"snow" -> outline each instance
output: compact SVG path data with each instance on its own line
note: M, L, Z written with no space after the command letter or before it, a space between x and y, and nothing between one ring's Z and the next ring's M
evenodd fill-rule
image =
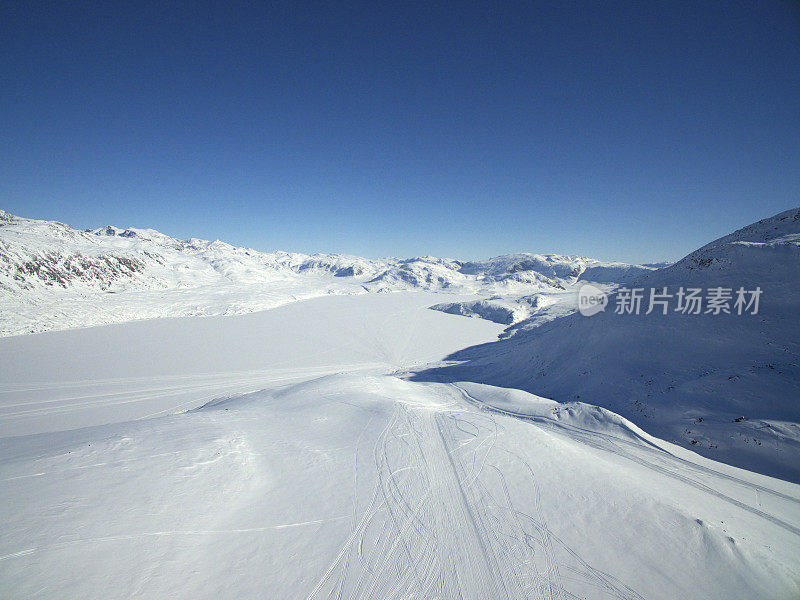
M427 309L437 296L428 292L333 297L293 303L268 311L237 316L200 319L177 318L148 320L103 327L0 338L0 437L77 428L189 409L226 394L250 392L271 384L339 372L365 369L391 371L437 360L459 348L495 338L503 328L484 320L467 320Z
M639 599L790 597L798 593L800 538L800 486L719 464L657 439L610 411L580 403L562 404L521 391L467 383L409 382L407 374L465 344L491 340L502 328L494 323L426 310L425 292L318 298L258 314L210 319L165 319L1 339L4 422L30 434L0 438L0 508L0 595L12 598L333 598L513 598L570 597ZM9 413L25 402L43 412L33 417ZM135 390L158 396L151 407ZM106 396L79 399L92 388Z
M446 302L434 305L429 308L452 314L484 319L508 326L502 337L510 336L521 330L531 329L558 318L572 313L576 311L579 283L568 285L568 286L528 295L496 295L475 300ZM613 291L618 285L595 283L596 288L607 292Z
M662 270L555 255L518 254L473 263L432 257L374 260L348 256L257 252L216 241L176 240L153 230L108 227L83 233L61 224L27 220L0 213L0 348L0 598L297 598L496 598L685 599L788 598L800 596L800 510L799 462L797 277L800 210L777 215L707 246ZM577 286L586 280L611 293L619 285L761 285L764 293L759 315L722 317L573 315Z
M613 295L605 312L587 318L575 313L529 329L524 321L516 325L518 334L500 342L464 350L449 358L459 363L431 371L419 377L436 381L471 381L522 389L560 401L579 400L604 407L626 417L653 435L695 450L710 458L793 481L800 481L800 408L797 401L800 384L800 248L800 209L793 209L752 225L700 248L674 265L647 274L634 283L638 287L677 290L679 286L706 289L719 286L763 290L758 315L687 315L674 312L633 315L615 315Z
M112 226L81 232L61 223L24 219L0 210L0 336L15 335L165 317L227 315L254 312L320 296L420 290L485 297L496 295L523 297L536 293L558 292L576 283L583 273L596 273L622 283L633 273L648 273L652 268L569 256L520 254L474 263L431 257L373 260L354 256L321 254L309 255L279 251L266 253L246 248L238 248L220 241L178 240L151 229L119 228Z

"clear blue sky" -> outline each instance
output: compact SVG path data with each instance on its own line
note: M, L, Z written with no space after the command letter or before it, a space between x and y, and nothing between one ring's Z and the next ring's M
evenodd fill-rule
M59 220L81 228L105 225L152 227L176 237L215 238L263 250L332 251L370 256L430 254L474 259L514 251L558 252L640 262L675 258L735 228L800 204L800 7L790 1L649 2L408 2L363 3L241 2L139 3L27 2L11 0L0 6L0 207L22 216Z

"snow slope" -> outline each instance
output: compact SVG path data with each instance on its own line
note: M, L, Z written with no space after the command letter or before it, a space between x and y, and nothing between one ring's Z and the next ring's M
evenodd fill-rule
M428 290L481 297L498 294L524 296L536 293L558 293L587 273L621 281L632 273L646 273L648 268L567 256L519 254L473 264L431 257L373 260L344 255L308 255L284 252L265 253L232 246L220 241L178 240L150 229L122 229L110 226L90 231L79 231L61 223L24 219L0 210L0 336L12 335L162 317L241 314L275 307L298 300L333 294L357 294L408 290Z
M680 286L706 289L714 287L762 289L758 314L682 314L671 310L664 316L658 309L649 315L620 315L613 312L617 300L612 296L607 311L588 318L575 313L497 343L468 349L449 357L459 363L421 375L423 379L442 381L468 380L523 389L560 401L578 399L607 408L632 420L650 433L731 464L800 482L800 273L800 209L793 209L749 226L698 249L674 265L639 277L636 286L676 292Z
M294 303L258 313L201 319L174 318L132 322L119 325L0 338L0 438L91 426L190 409L221 396L252 391L301 378L355 370L393 371L437 360L451 352L474 343L495 339L502 327L484 320L468 320L426 309L438 296L429 292L349 296L332 296Z
M0 438L0 596L7 598L446 598L736 599L796 597L800 591L800 486L720 464L659 440L607 410L576 402L560 404L525 392L469 383L419 383L400 376L465 344L492 339L502 327L425 309L426 293L323 297L252 315L205 319L167 319L0 339L0 417L22 435Z

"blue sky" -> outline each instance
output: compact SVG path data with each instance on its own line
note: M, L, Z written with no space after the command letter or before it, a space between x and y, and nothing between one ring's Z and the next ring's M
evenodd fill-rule
M374 256L433 255L476 258L516 251L558 252L637 262L674 259L730 230L800 204L800 14L797 2L711 2L307 3L298 2L86 3L5 2L0 9L0 207L21 216L59 220L84 229L108 224L155 228L176 237L216 238L262 250L329 251Z

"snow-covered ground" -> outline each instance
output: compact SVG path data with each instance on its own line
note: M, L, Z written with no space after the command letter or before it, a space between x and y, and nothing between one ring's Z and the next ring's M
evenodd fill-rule
M332 296L294 303L268 311L228 317L152 319L110 326L0 338L0 437L17 436L142 418L196 407L227 394L243 393L314 376L351 371L393 372L434 361L462 347L496 338L503 327L484 320L469 320L427 309L439 296L427 292L353 296Z
M0 403L3 423L0 456L0 596L7 598L627 598L791 598L800 594L800 486L720 464L654 438L614 413L581 403L560 404L524 392L476 384L409 382L408 373L461 347L495 338L503 326L426 309L432 298L424 292L319 298L256 314L212 319L165 319L0 339Z

